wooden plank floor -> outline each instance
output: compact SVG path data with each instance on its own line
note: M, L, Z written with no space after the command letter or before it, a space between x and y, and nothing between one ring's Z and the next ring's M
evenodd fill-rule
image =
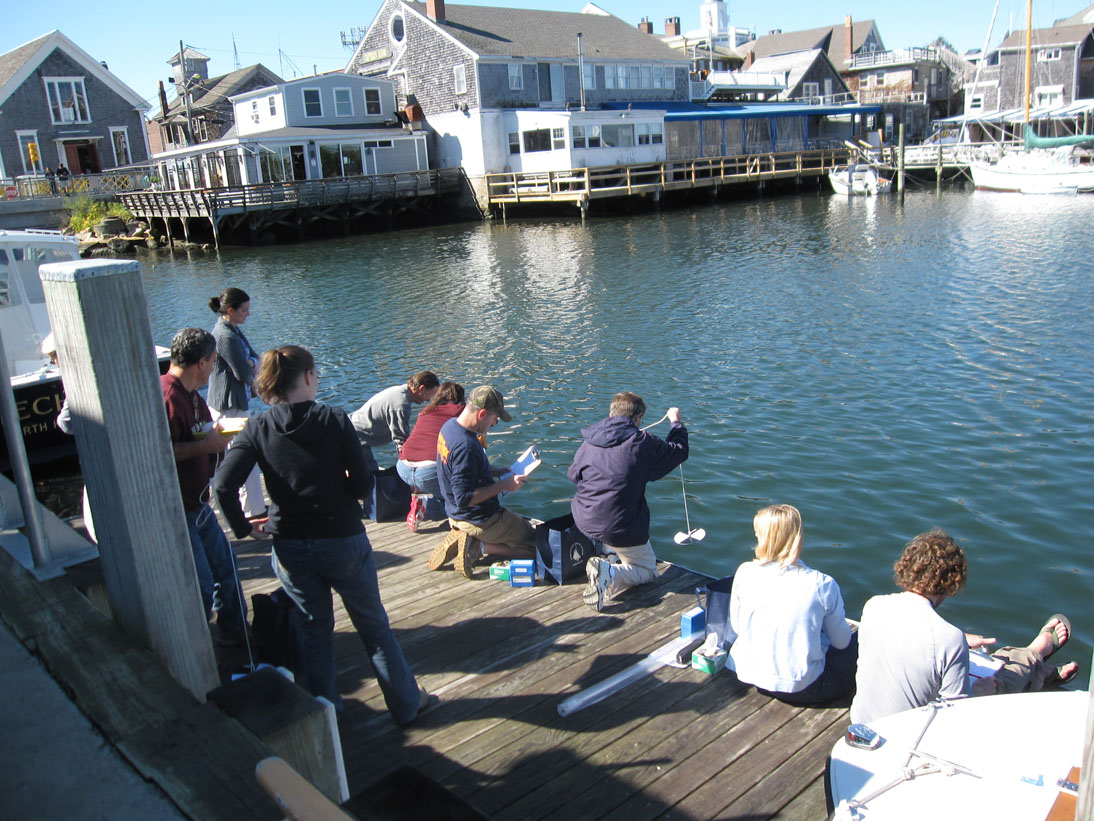
M401 766L412 765L493 819L604 818L632 820L660 818L824 819L824 758L848 722L846 708L806 709L789 707L740 684L730 671L711 678L693 670L665 667L598 704L564 718L556 713L560 701L624 668L679 635L679 615L695 603L694 590L704 578L664 564L657 582L631 591L599 614L581 602L582 583L516 588L489 579L484 565L470 582L448 568L430 573L426 559L443 532L438 527L412 535L403 523L366 524L377 562L382 599L404 651L421 684L440 696L442 704L407 728L399 728L389 717L362 646L336 596L336 675L346 706L339 728L352 795ZM277 588L269 563L269 543L235 542L246 595Z

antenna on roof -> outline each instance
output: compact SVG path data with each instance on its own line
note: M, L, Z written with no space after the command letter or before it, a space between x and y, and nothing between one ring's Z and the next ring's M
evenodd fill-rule
M234 62L234 66L235 70L239 70L241 68L241 64L238 51L236 44L234 33L232 35L233 48Z

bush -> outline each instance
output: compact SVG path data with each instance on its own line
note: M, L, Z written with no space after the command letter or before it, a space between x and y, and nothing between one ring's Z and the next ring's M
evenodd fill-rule
M105 202L96 200L86 194L82 194L65 201L65 208L70 211L69 228L75 233L90 230L106 216L113 216L126 221L130 220L133 215L119 202L115 201Z

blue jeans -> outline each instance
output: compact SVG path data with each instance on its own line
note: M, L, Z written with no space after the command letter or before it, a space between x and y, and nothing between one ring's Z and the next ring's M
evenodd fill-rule
M212 509L207 504L185 514L199 585L207 619L216 611L218 625L225 631L238 634L245 629L247 608L239 582L235 557ZM219 602L216 594L219 585Z
M404 460L400 459L396 464L397 473L407 484L431 496L426 502L424 519L433 521L447 518L441 493L435 462L418 467L413 467Z
M332 588L337 591L365 647L389 711L396 722L407 723L416 717L419 705L419 687L393 632L379 594L378 581L371 545L363 532L350 537L315 539L287 539L274 536L273 569L286 592L307 615L303 628L305 670L311 692L327 699L340 709L341 702L334 684L334 622Z

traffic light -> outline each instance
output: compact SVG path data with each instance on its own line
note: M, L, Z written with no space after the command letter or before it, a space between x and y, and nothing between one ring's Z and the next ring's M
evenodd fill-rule
M27 144L28 157L32 165L37 165L40 158L38 146L34 141Z

